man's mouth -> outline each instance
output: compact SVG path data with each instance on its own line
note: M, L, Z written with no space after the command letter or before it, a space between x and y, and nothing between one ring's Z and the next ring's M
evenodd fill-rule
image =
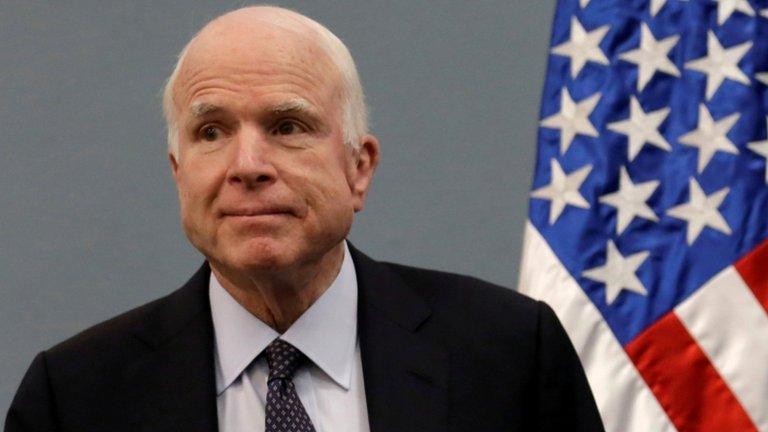
M263 206L259 207L249 207L225 209L220 212L223 217L242 218L254 218L274 216L289 216L294 214L291 208L284 206Z

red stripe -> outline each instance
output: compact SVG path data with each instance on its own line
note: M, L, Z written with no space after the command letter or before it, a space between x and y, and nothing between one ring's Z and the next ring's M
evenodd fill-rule
M745 282L750 288L755 296L762 305L764 309L768 312L768 241L765 241L734 264L735 267Z
M757 430L742 407L707 357L676 316L670 312L627 345L625 349L654 394L679 432L711 432L733 431L748 432Z

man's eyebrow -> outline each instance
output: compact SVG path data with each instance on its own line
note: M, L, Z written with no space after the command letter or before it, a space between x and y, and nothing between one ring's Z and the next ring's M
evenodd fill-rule
M293 113L305 113L314 116L318 115L317 111L306 99L296 98L281 103L269 108L268 111L274 114Z
M311 117L319 117L319 113L313 105L303 98L295 98L267 108L266 111L271 114L276 115L288 113L305 114ZM207 102L195 102L190 108L190 113L193 118L198 118L214 112L222 111L223 107Z
M190 112L193 117L201 117L209 113L221 110L221 108L213 104L205 102L198 102L193 104L190 108Z

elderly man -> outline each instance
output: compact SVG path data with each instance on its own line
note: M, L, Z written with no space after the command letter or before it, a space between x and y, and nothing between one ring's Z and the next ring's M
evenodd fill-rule
M321 25L297 13L274 7L249 7L223 15L205 26L185 47L167 85L164 102L169 134L169 159L179 195L181 219L189 240L207 259L184 286L172 294L96 326L36 356L9 410L5 431L375 431L600 431L602 426L579 360L551 309L514 292L468 277L376 262L345 242L355 212L362 210L379 157L379 143L367 130L363 93L352 58L342 42Z

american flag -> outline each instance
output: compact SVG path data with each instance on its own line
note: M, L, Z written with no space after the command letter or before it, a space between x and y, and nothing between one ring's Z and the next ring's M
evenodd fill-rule
M556 11L540 115L538 147L521 270L520 291L550 303L560 317L580 355L608 431L768 431L768 150L768 88L768 0L559 0Z

